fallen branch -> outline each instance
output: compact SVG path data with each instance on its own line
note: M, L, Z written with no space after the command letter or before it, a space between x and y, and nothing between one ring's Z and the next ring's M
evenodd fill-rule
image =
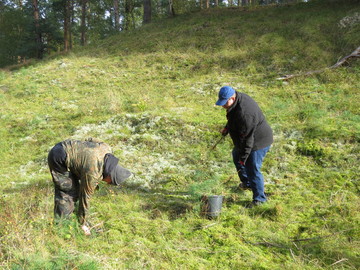
M291 248L289 249L292 257L295 262L296 260L296 259L295 255L292 250Z
M360 47L357 48L357 49L353 51L350 55L344 57L338 61L338 62L331 66L330 67L318 70L309 71L304 73L294 74L286 75L282 77L277 78L277 80L287 80L295 77L306 76L320 73L328 69L332 69L336 68L345 64L349 59L354 58L360 57Z
M353 51L350 55L346 56L337 62L337 63L330 67L330 69L335 68L336 68L342 65L346 62L347 62L348 59L353 58L360 57L360 47L357 48L357 49Z
M90 226L90 230L98 227L103 226L103 222L99 222L101 223L96 224L91 227Z
M286 249L289 247L275 243L272 243L263 238L262 237L263 242L252 242L245 240L247 239L242 238L242 239L244 242L244 243L253 245L258 246L258 245L267 247L271 247L282 248Z
M263 238L264 242L260 242L252 243L250 244L256 245L260 245L268 247L272 247L283 248L287 249L287 247L282 245L274 244L276 243L271 243L267 241L264 239Z
M349 259L343 258L342 259L330 265L331 266L333 266L337 264L348 260Z
M201 227L201 229L206 229L216 225L220 223L217 222L215 223L214 223L204 226Z
M295 245L296 248L299 249L297 245L296 246L296 242L302 242L306 241L319 240L324 238L328 238L342 233L351 230L349 229L347 230L345 230L331 234L323 236L319 236L310 238L294 239L291 239L290 242ZM259 245L267 247L271 247L282 248L286 249L289 248L288 246L286 246L275 243L268 242L267 240L263 238L263 242L251 242L244 239L243 240L245 243L253 245ZM291 247L290 249L291 254L292 252Z
M345 230L331 234L328 235L320 236L309 238L296 239L292 239L291 242L301 242L306 241L319 240L324 238L328 238L342 233L348 231L350 231L350 229L346 230Z

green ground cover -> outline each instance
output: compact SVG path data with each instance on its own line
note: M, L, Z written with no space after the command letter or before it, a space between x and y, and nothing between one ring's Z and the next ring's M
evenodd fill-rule
M2 179L0 190L0 267L6 269L313 269L358 269L360 265L359 165L360 119L360 64L355 59L346 66L311 76L300 77L286 82L275 80L280 76L328 67L360 45L360 25L356 19L360 11L359 1L315 1L295 5L248 9L215 9L153 23L128 33L124 33L84 49L78 49L67 55L57 55L25 67L0 71L0 172ZM68 138L81 139L94 136L110 144L123 165L136 173L122 189L103 185L91 200L91 219L94 226L92 236L82 236L75 218L58 225L53 224L53 189L46 162L47 153L55 143ZM263 165L267 191L272 195L267 205L250 209L244 207L251 199L251 192L235 190L238 183L231 160L231 143L229 137L211 150L220 137L219 131L225 123L224 109L214 107L218 90L222 85L229 85L250 95L259 103L274 131L275 141ZM200 216L200 193L222 193L226 199L219 220L207 220Z

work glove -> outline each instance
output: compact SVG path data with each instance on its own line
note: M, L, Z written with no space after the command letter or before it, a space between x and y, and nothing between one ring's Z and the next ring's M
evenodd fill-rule
M219 132L223 135L221 136L226 136L229 132L227 128L226 127L224 128Z

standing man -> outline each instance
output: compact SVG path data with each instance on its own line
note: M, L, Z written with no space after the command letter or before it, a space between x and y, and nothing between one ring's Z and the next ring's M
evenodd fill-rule
M225 127L221 132L224 136L229 133L233 141L234 147L232 152L233 160L241 182L238 188L245 189L251 189L253 193L253 198L252 205L258 205L264 203L267 199L264 192L264 183L263 176L260 170L262 165L263 160L273 141L273 137L272 130L258 105L252 98L245 94L236 91L229 86L225 86L220 89L218 96L219 98L215 105L222 106L227 112L227 123Z
M74 211L76 202L79 201L77 215L82 229L87 236L91 234L86 218L89 208L89 200L95 189L100 181L104 181L110 184L119 185L132 174L131 172L119 165L118 160L112 153L110 148L106 143L95 141L91 139L84 141L70 140L66 140L55 145L50 151L48 157L48 162L55 189L55 200L54 211L55 217L67 217Z

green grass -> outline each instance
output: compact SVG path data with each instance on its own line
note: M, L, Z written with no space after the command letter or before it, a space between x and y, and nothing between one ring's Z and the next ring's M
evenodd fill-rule
M43 61L15 69L0 71L0 173L2 177L0 191L0 267L4 269L327 269L356 269L360 268L359 161L360 124L359 111L360 65L355 58L347 66L306 77L299 77L284 83L275 79L280 76L328 67L344 56L351 53L360 43L360 24L340 28L339 21L360 11L357 1L314 1L306 4L246 9L214 9L157 22L65 55L54 55ZM121 164L131 169L136 174L122 189L102 185L91 200L91 221L94 227L92 236L86 237L81 234L75 217L56 225L53 220L53 189L46 162L47 153L55 143L68 138L82 139L95 136L111 145ZM252 96L259 103L274 131L275 141L263 164L267 192L272 194L267 205L250 209L245 207L251 200L251 191L237 191L238 180L231 159L231 142L228 138L210 150L220 138L219 131L225 123L225 111L214 107L218 90L222 85L229 85ZM198 197L215 192L225 195L222 214L218 220L207 220L200 215L201 202Z

